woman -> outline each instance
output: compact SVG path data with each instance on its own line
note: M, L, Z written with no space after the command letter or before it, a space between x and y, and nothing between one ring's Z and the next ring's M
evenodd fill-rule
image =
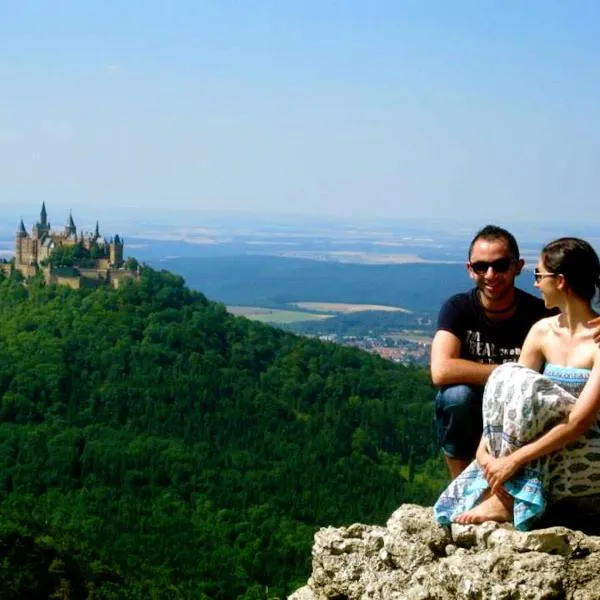
M516 529L529 530L544 512L548 503L569 496L600 494L600 350L593 338L593 329L588 322L599 315L591 308L594 297L600 290L600 262L593 248L585 241L575 238L561 238L544 246L535 271L535 285L540 290L548 308L558 307L561 314L541 320L533 326L524 344L518 364L505 364L494 370L486 385L483 401L484 432L475 460L444 492L434 507L436 519L441 525L456 522L464 524L488 521L513 521Z

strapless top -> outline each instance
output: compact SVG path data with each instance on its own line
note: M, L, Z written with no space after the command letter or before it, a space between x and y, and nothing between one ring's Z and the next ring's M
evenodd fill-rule
M591 369L566 367L550 363L546 363L542 374L547 377L576 397L580 394L591 373Z

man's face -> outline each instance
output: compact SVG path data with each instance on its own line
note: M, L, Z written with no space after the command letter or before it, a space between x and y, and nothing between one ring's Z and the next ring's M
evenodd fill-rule
M520 273L524 263L520 260L515 260L510 251L507 241L503 239L478 239L474 244L467 267L470 275L483 297L491 303L500 302L513 292L515 276Z

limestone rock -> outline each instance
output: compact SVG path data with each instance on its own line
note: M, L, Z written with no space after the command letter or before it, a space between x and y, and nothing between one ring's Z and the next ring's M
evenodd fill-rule
M356 524L342 528L324 528L316 533L312 554L313 569L307 585L290 596L290 600L594 600L600 600L600 538L564 527L550 527L529 532L518 532L511 526L489 522L478 526L453 524L449 529L434 524L432 509L413 505L401 505L390 518L385 527Z

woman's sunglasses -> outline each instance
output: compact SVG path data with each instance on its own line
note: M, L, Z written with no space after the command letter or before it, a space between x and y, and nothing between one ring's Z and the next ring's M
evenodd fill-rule
M486 273L491 267L495 273L504 273L508 271L515 260L512 258L501 258L491 262L485 261L481 261L471 262L470 265L471 269L477 274L482 275Z
M534 274L534 279L536 283L538 283L545 277L554 277L559 274L555 273L545 272L541 272L536 268L535 267Z

